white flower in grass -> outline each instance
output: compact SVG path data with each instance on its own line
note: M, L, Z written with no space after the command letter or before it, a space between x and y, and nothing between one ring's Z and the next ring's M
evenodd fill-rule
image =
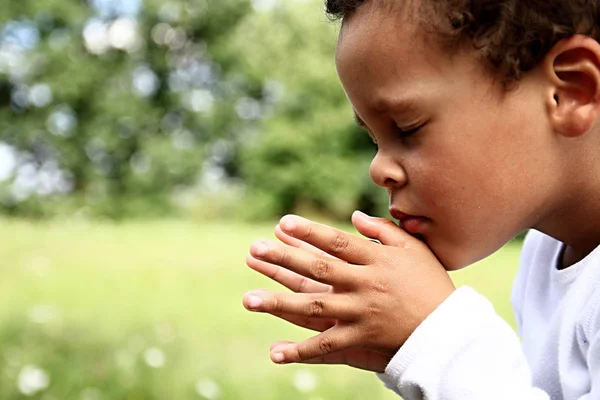
M159 368L165 365L165 354L161 349L154 347L147 349L144 353L144 360L150 367L155 368Z
M201 396L207 399L212 400L219 398L221 394L221 390L219 386L213 381L209 379L202 379L196 382L196 392Z
M20 372L17 381L18 388L21 393L27 396L31 396L47 388L50 383L50 378L48 373L42 369L34 365L25 365Z
M294 375L293 380L293 384L298 391L305 393L310 392L316 389L318 385L318 380L316 375L312 371L305 369L297 371Z

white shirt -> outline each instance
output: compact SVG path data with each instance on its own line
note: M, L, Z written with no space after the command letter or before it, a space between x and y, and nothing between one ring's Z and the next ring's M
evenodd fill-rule
M517 335L495 311L489 301L469 287L460 287L420 325L389 363L384 374L378 374L386 385L407 400L425 399L430 400L510 399L563 400L600 400L600 246L581 261L561 271L556 267L563 243L532 229L526 238L521 257L521 265L514 284L511 300L515 311L521 343Z

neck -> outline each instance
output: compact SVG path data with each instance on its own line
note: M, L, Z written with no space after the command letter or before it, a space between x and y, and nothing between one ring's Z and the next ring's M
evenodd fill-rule
M538 223L534 228L560 241L566 245L562 260L562 267L567 268L585 257L600 245L600 164L597 156L579 158L575 169L559 188L556 198L560 200L549 214Z

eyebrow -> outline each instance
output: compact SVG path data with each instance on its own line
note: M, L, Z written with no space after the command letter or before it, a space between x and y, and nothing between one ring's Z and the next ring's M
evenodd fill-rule
M389 112L400 115L405 114L411 114L417 112L418 108L418 103L412 98L400 98L402 99L385 100L383 99L376 102L377 104L376 110L381 113ZM354 119L357 125L363 128L368 129L366 124L354 110Z
M376 103L376 109L381 112L392 112L395 114L408 114L415 113L419 109L417 100L413 97L385 99L379 99Z

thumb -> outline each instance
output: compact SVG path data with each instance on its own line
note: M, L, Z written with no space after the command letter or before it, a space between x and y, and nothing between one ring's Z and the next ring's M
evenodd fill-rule
M408 241L414 241L415 239L392 221L388 219L372 217L365 214L359 211L355 211L352 216L352 222L359 233L369 238L378 240L385 245L397 247L404 247Z

